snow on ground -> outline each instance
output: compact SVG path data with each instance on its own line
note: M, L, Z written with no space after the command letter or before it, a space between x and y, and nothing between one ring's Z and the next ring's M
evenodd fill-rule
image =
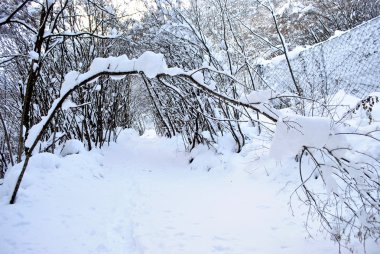
M77 254L92 253L135 254L139 253L158 254L258 253L265 254L292 253L338 253L338 247L320 232L312 231L313 239L309 238L304 226L306 208L295 200L293 204L295 217L289 208L289 196L298 184L297 172L291 163L277 163L267 158L268 149L263 150L257 142L246 146L240 155L230 152L229 139L220 141L219 154L200 146L190 154L184 152L180 139L166 139L157 137L151 130L140 138L135 132L129 130L122 133L117 143L103 149L60 157L46 153L33 156L19 193L16 205L8 205L9 196L20 166L16 166L8 174L0 190L0 254L60 254L64 253ZM368 253L376 253L376 246L368 246Z

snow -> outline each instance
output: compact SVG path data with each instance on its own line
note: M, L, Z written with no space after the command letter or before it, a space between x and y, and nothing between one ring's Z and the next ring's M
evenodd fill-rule
M121 80L125 78L127 76L125 75L110 75L110 78L113 80ZM100 88L99 89L100 91Z
M334 193L338 194L339 192L338 184L336 180L334 179L333 175L333 171L332 167L322 166L321 167L322 177L323 177L326 187L327 194L328 193Z
M199 71L200 72L196 72L192 74L192 78L198 82L198 83L203 84L204 84L204 77L203 73Z
M111 38L115 38L121 35L122 34L119 34L116 28L112 28L109 36Z
M36 71L39 66L37 63L33 63L33 71Z
M84 145L81 141L73 139L66 141L60 155L64 157L68 155L77 154L78 154L85 151L84 146Z
M67 73L64 78L64 81L61 87L60 94L63 95L67 93L73 86L73 85L78 78L80 74L79 72L75 71L71 71Z
M44 33L43 37L48 37L52 35L52 33L50 29L51 28L47 29L44 31Z
M276 8L275 13L276 15L280 15L284 14L287 9L289 9L291 4L290 1L287 1L287 2L280 7L281 8Z
M43 1L43 3L46 3L47 7L48 7L54 4L56 0L45 0L47 1Z
M143 71L148 78L152 78L156 77L159 73L164 73L166 68L167 68L165 60L163 54L156 54L152 52L148 51L146 52L145 52L136 60L135 67L136 70Z
M298 58L301 53L310 48L310 46L296 46L295 48L290 51L287 52L289 60L292 60ZM268 60L270 61L261 59L259 62L261 64L267 64L276 65L280 64L284 61L286 60L285 55L280 55Z
M109 14L113 14L114 16L115 12L113 8L112 7L112 6L109 5L105 7L105 9Z
M37 124L33 126L32 127L29 131L28 136L28 137L25 142L25 147L31 147L33 143L37 138L42 129L43 125L46 121L46 116L42 117L40 123L43 123L41 124Z
M118 142L108 147L66 156L43 153L32 157L15 205L7 205L10 194L21 168L20 163L8 171L4 183L0 188L0 248L5 254L66 253L77 254L90 253L94 254L107 253L191 254L198 253L234 253L297 254L338 253L338 246L319 232L309 230L313 238L309 238L303 222L308 208L296 199L292 201L293 213L289 208L289 196L298 185L296 164L288 161L281 166L269 157L268 150L259 150L263 144L257 141L248 144L239 155L232 152L230 138L221 138L216 152L200 145L189 154L182 147L180 137L171 139L159 138L150 129L141 138L135 131L127 130L121 133ZM378 253L378 246L367 242L367 253L372 254ZM356 253L361 253L361 247L356 245ZM350 253L344 247L341 253ZM309 227L319 223L311 221Z
M319 117L307 117L296 115L284 115L279 120L276 125L275 135L271 144L270 153L272 157L279 160L288 157L293 157L299 153L304 146L307 147L322 148L327 142L329 138L331 121L329 118Z
M328 39L332 39L340 36L344 34L346 31L343 31L337 30L333 33L335 34Z
M328 140L324 147L330 150L332 154L338 158L344 158L344 157L348 151L345 149L338 149L341 148L350 147L348 141L343 135L339 135L331 134L331 135Z
M67 110L73 107L74 107L78 106L73 102L71 101L73 100L67 99L67 101L66 99L62 105L62 110L66 111Z
M271 90L256 90L258 91L253 91L248 94L243 96L241 99L241 101L248 103L254 104L263 103L269 103L269 100L274 97Z
M29 54L29 59L32 60L38 60L39 58L39 54L38 53L34 51L30 51Z

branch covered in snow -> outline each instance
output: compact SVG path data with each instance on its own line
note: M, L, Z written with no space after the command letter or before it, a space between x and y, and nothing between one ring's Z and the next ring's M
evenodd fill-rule
M246 102L231 98L215 91L210 88L200 80L195 78L195 74L199 71L185 71L179 68L170 68L167 66L163 55L154 53L149 51L144 53L138 59L130 59L125 55L117 57L101 58L95 59L87 72L82 74L75 71L70 72L66 74L65 79L61 87L60 97L55 100L50 108L47 116L42 117L42 120L31 128L27 139L25 142L26 147L33 148L41 135L41 131L48 125L55 112L60 108L63 102L75 89L96 79L100 76L106 75L117 76L136 74L143 73L149 78L154 78L158 76L175 76L184 78L190 80L195 87L206 92L210 95L221 99L234 105L250 108L261 113L269 119L276 122L278 116L275 110L259 104L256 102L249 104L252 102Z

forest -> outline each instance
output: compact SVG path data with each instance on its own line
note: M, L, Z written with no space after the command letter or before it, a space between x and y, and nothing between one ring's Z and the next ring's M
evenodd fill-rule
M257 231L246 231L245 223L253 214L243 213L244 223L239 217L242 210L257 212L256 208L247 208L242 204L263 198L265 191L274 195L263 203L280 205L283 218L294 217L300 225L296 234L301 238L291 246L306 246L302 249L262 247L257 253L304 253L307 245L304 238L322 237L324 250L316 248L313 253L377 253L380 228L380 2L376 0L49 0L1 0L0 5L0 242L0 253L255 253L248 243L250 234L253 239L260 238ZM214 233L224 221L244 240L229 247L188 239L182 249L170 245L177 241L168 233L149 235L151 231L161 232L166 216L143 214L160 208L181 213L186 210L190 221L192 212ZM117 233L108 229L103 230L111 240L105 243L105 236L86 238L76 229L61 228L66 214L69 225L101 231L101 224L116 223ZM86 217L88 207L95 207L94 222L83 222L79 215ZM178 219L176 226L181 225L185 234L193 230L190 224ZM210 209L218 219L214 224L204 218ZM36 240L39 229L37 221L45 225L42 229L43 243ZM266 230L267 223L260 224L258 219L247 224ZM284 237L292 231L278 221ZM236 205L236 212L227 212L229 204L222 197ZM277 201L272 189L285 190ZM62 212L72 206L82 212ZM55 242L45 241L54 230ZM212 204L220 199L217 210L213 211ZM145 201L146 208L132 205ZM233 188L223 182L230 177ZM116 202L115 195L129 205ZM45 224L43 217L45 213L51 215ZM152 170L154 177L143 175ZM63 185L68 191L69 195L62 192ZM171 201L160 201L161 195ZM151 220L154 226L144 225ZM205 211L198 214L198 206ZM262 236L262 243L270 238ZM170 181L183 183L177 186Z

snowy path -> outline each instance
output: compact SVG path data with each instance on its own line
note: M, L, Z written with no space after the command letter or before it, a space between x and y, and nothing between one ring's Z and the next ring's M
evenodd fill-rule
M328 240L318 239L309 239L302 223L303 217L292 217L288 206L289 196L295 185L284 173L276 177L280 170L267 176L265 170L257 170L247 174L246 169L253 169L251 154L246 151L245 156L232 154L223 157L214 155L210 152L199 150L196 159L189 165L189 155L182 152L182 148L175 139L171 140L161 139L147 135L141 138L128 134L120 139L119 143L103 150L60 158L47 154L35 156L20 193L17 205L13 206L6 205L6 199L3 195L11 188L5 184L0 191L3 201L0 207L0 254L65 253L77 254L92 253L137 254L144 253L153 254L264 253L309 253L337 253L337 246Z
M133 172L125 170L126 178L133 179L135 202L131 208L133 221L134 242L138 253L276 253L325 253L332 247L329 243L322 245L318 241L312 242L305 239L306 234L301 223L296 223L296 219L290 216L289 208L287 203L289 195L281 195L280 189L284 186L274 186L262 181L247 178L248 174L231 169L214 168L209 171L192 169L187 163L188 159L186 155L175 150L175 144L164 144L157 140L142 139L135 149L129 148L126 142L123 149L118 147L105 154L105 165L112 165L118 168L134 168ZM231 164L220 162L211 164L223 167L244 166L237 155ZM117 159L120 150L128 150L129 158L124 161ZM143 159L155 157L152 161ZM121 164L115 166L115 160ZM173 147L165 150L164 147Z

